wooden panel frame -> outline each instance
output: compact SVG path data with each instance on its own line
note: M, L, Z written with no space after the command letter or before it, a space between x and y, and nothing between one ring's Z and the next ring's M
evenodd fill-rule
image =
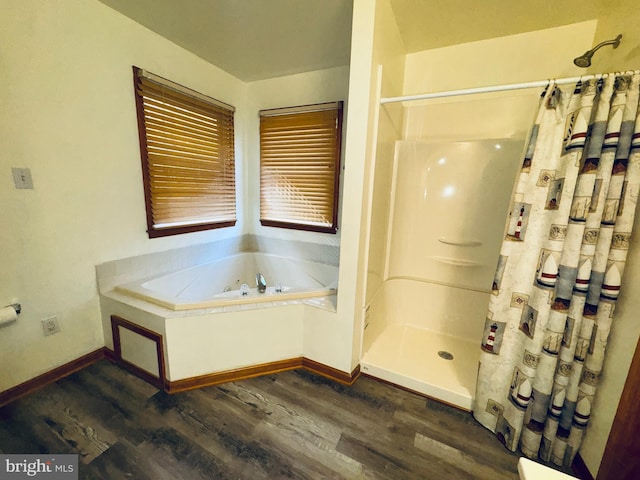
M114 347L114 360L116 364L160 389L165 390L167 382L165 373L166 371L164 359L163 335L135 324L116 315L111 315L111 319L112 335ZM159 377L153 375L149 372L128 361L122 357L121 341L119 327L124 328L153 341L156 345L156 349Z

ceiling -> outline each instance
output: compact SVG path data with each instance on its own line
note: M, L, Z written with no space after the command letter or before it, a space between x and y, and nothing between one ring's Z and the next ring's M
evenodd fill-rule
M352 9L352 0L144 0L99 0L110 7L244 81L251 81L349 64ZM624 0L529 0L525 2L498 0L390 0L407 53L564 25L597 18L607 9Z
M137 22L244 81L250 81L350 64L350 54L351 16L352 0L109 0L99 0Z

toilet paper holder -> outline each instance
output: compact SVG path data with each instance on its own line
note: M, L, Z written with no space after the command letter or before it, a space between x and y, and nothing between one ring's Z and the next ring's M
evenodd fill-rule
M11 304L5 306L7 307L11 307L15 310L17 314L20 314L21 312L21 304L19 303L15 303Z

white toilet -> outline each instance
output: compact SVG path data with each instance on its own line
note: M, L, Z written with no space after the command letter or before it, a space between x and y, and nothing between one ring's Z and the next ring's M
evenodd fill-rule
M520 457L518 464L518 470L521 480L569 480L577 478L558 471L524 457Z

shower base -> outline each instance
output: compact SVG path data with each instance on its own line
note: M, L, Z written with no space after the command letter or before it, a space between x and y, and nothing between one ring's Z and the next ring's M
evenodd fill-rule
M366 374L392 383L466 410L471 410L475 387L480 354L479 342L446 335L406 325L392 324L386 326L361 359L361 371ZM449 359L447 353L454 358Z

